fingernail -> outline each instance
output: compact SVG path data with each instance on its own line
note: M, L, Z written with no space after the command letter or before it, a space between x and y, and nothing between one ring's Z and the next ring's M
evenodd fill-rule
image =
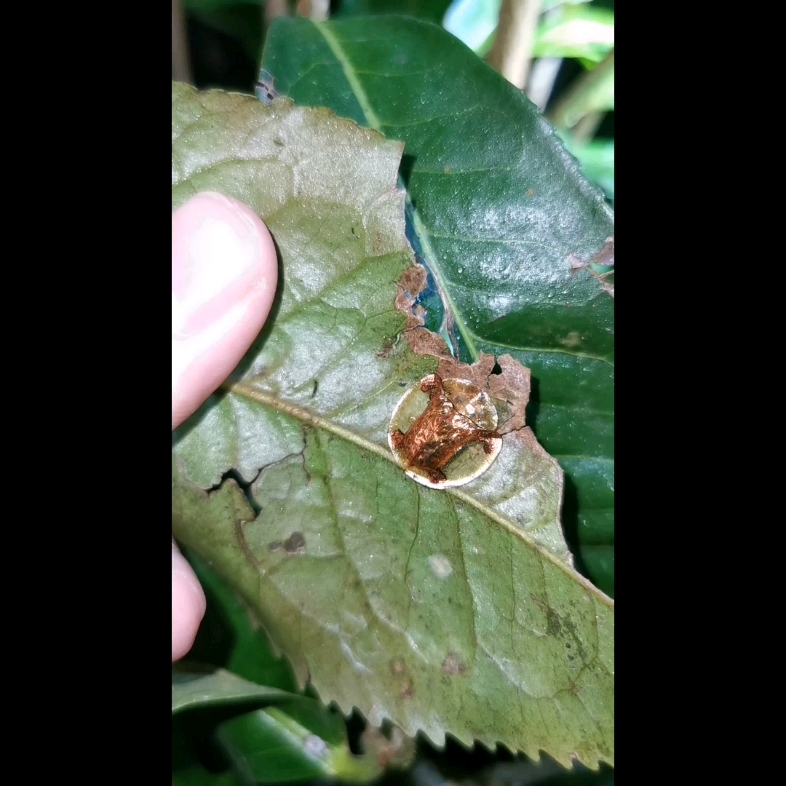
M237 202L217 193L205 192L195 196L173 213L172 284L172 331L174 337L185 338L206 328L220 318L257 286L265 286L259 274L261 253L260 226L264 232L264 225L249 209Z

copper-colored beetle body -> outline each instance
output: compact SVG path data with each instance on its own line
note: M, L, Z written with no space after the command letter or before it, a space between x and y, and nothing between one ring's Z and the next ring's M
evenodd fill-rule
M472 420L457 409L446 394L440 377L435 374L421 382L421 390L429 394L429 401L426 408L405 434L399 429L390 433L391 445L402 452L409 467L424 472L433 484L446 480L443 469L463 447L474 442L481 442L485 453L490 454L500 436L496 431L479 428Z

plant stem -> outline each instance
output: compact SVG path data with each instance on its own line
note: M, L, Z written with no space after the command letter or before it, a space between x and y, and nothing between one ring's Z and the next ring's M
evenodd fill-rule
M314 21L326 21L329 15L330 4L329 0L298 0L296 9L298 15L309 18Z
M266 28L276 17L289 16L288 0L268 0L264 5L264 17Z
M192 80L185 17L182 0L172 0L172 80L191 84Z
M603 119L603 114L599 112L593 112L583 115L572 129L572 138L575 144L581 145L591 141L595 134Z
M516 87L523 89L528 76L536 26L541 8L541 0L503 0L500 11L499 23L494 43L488 59L489 64L497 70Z
M612 49L606 57L596 68L583 74L555 104L547 114L547 118L556 126L565 129L573 128L584 116L597 110L593 103L593 98L598 91L603 89L606 81L614 78L614 50Z
M545 108L552 92L563 58L553 57L542 57L535 61L531 69L526 91L527 96L538 108L542 113Z

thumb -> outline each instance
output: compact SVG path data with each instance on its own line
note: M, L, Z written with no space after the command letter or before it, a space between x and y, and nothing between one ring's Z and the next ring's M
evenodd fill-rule
M172 214L172 415L174 428L197 409L204 400L224 381L241 359L261 329L270 311L277 283L277 263L275 247L267 228L251 209L237 201L212 192L204 192L193 197Z

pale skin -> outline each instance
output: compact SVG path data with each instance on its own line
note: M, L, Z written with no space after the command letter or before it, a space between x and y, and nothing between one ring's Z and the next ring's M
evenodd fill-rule
M269 314L277 284L277 265L275 248L269 231L253 211L241 203L218 194L205 192L194 196L172 214L172 361L172 421L174 429L196 410L233 370L258 334ZM205 611L205 595L193 571L173 541L172 622L172 661L182 658L190 649Z

